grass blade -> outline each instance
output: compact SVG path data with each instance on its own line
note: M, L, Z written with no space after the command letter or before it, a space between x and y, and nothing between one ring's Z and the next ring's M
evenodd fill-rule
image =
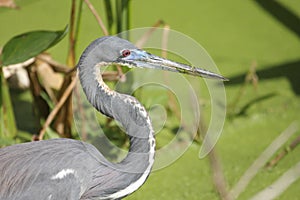
M104 2L105 6L106 14L107 21L109 33L112 34L112 28L114 20L113 16L112 7L110 0L105 0Z
M10 138L10 139L15 137L17 133L17 131L13 109L11 102L9 91L6 81L3 75L2 66L0 69L0 117L0 137L1 139L6 138Z

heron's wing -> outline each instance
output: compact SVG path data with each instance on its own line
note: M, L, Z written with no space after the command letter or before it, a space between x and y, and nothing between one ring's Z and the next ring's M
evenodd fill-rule
M55 140L34 142L12 146L0 149L0 199L16 199L20 200L35 199L80 199L80 195L86 190L87 184L92 178L91 172L94 166L97 165L94 158L91 157L87 151L85 143L79 141L64 139L59 139Z
M42 180L38 181L34 181L31 185L29 181L27 184L31 186L29 187L21 193L19 192L12 194L9 195L11 196L0 196L0 199L11 200L34 200L49 199L58 200L62 199L69 200L76 200L80 199L80 184L76 178L71 176L60 180L44 181L48 179L41 178L41 176L38 177Z

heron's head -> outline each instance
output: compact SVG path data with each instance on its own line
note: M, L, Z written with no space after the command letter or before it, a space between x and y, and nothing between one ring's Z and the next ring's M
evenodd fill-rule
M103 61L115 64L126 65L124 66L132 67L147 68L158 69L176 72L188 74L196 76L202 76L202 77L218 79L223 80L228 80L222 76L217 74L203 69L169 60L152 54L145 51L141 49L136 48L133 44L126 40L117 37L109 36L102 39L100 45L102 49L102 54L101 56Z

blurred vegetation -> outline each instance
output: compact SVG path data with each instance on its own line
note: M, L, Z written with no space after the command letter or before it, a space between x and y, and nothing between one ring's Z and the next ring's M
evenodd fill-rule
M300 40L300 3L294 0L266 1L261 0L251 1L232 0L224 2L191 0L190 2L175 0L171 3L167 1L109 0L86 1L16 0L12 8L0 8L0 19L1 29L0 46L4 46L13 36L36 30L57 30L69 24L68 39L64 39L50 49L46 48L48 54L39 54L32 66L26 68L32 84L31 90L8 89L6 81L1 73L0 102L0 147L36 139L44 139L58 137L77 137L70 118L69 108L71 100L67 98L61 109L57 110L54 120L39 138L49 115L55 108L61 98L65 97L74 75L73 69L81 52L93 39L106 34L115 34L130 28L152 26L157 20L164 20L172 28L188 35L204 46L213 58L223 75L231 80L226 85L228 108L228 115L222 135L215 149L215 156L198 160L199 144L194 143L183 156L169 167L153 173L142 188L125 199L231 199L220 192L220 187L212 177L217 175L210 158L216 158L226 183L225 194L237 187L240 179L268 147L275 153L260 162L260 167L254 165L254 176L241 192L238 199L249 199L265 188L271 185L299 162L300 149L297 145L299 135L300 109ZM46 63L63 78L61 87L49 90L36 70L36 66L40 66ZM299 175L295 175L296 181L290 184L282 194L278 194L277 199L300 199L298 189L300 185ZM163 130L164 134L158 134L158 145L173 138L172 129L176 128L176 117L172 117L172 122ZM207 113L203 121L209 124L209 95L204 85L201 85L201 97L205 103L201 107L201 112ZM283 144L276 148L271 145L279 135L284 135ZM109 136L121 145L126 144L126 138L115 135ZM104 131L112 132L110 128L116 131L114 124L105 120L101 123L112 125ZM120 77L119 72L107 78L114 79ZM98 14L99 19L90 10L92 5ZM168 97L162 100L167 107ZM285 155L278 160L278 155ZM104 19L102 27L100 19ZM117 66L112 69L118 71Z

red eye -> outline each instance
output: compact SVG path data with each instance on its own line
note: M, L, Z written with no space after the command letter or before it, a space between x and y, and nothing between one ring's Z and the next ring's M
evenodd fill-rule
M131 54L130 50L126 50L128 49L122 51L122 56L125 57L129 56Z

